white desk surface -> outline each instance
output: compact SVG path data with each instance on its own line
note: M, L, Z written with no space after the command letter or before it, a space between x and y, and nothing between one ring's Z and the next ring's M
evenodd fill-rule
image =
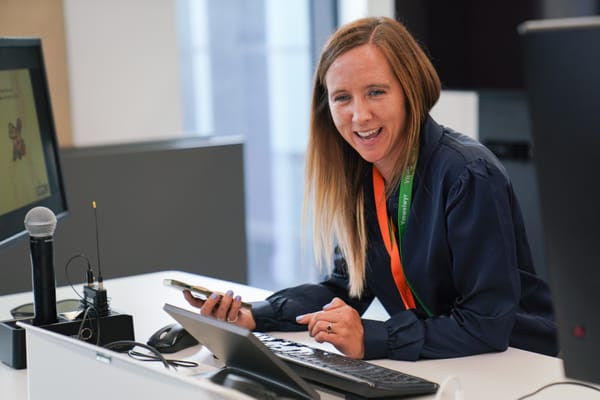
M431 380L441 384L450 374L458 378L464 391L465 400L499 400L516 399L537 389L548 383L565 380L561 359L511 348L504 352L452 359L409 362L386 360L372 362ZM154 331L174 320L161 309L165 302L190 309L181 292L163 285L163 279L171 278L205 286L215 290L224 291L231 289L248 301L263 300L270 292L224 281L177 271L160 272L104 281L112 309L133 316L136 340L144 343ZM2 399L22 400L27 398L27 370L15 370L0 363L0 390ZM561 385L549 388L534 396L531 400L586 399L600 399L600 392L571 385ZM9 309L33 301L32 292L0 296L0 321L11 319ZM313 346L333 350L332 346L316 344L305 332L285 333L272 333L277 336L306 343ZM198 346L170 356L174 358L206 359L205 350ZM57 300L77 297L70 287L57 288ZM454 385L450 384L442 399L453 399L450 393ZM323 400L338 398L324 393ZM422 396L417 399L430 400L436 396ZM76 288L81 291L81 283Z

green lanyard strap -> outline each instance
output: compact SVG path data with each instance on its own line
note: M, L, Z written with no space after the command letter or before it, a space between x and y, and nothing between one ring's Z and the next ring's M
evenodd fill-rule
M411 152L411 159L402 175L399 191L397 221L400 256L402 259L402 243L409 217L412 200L412 191L414 178L418 157L418 147L414 146ZM406 276L404 277L412 293L429 317L433 317L433 314L420 298L414 289Z

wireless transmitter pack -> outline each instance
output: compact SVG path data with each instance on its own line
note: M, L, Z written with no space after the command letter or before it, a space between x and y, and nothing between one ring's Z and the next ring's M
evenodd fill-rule
M26 217L25 224L30 235L34 302L34 317L30 319L17 319L0 322L0 361L15 369L26 369L26 351L25 330L17 325L17 321L28 323L59 333L71 336L90 343L103 346L114 341L134 341L133 319L131 315L118 313L110 309L108 299L101 272L96 205L95 200L93 204L96 227L96 238L98 265L98 276L96 280L90 267L87 272L87 283L84 285L81 312L75 320L69 320L57 315L54 272L53 235L56 224L56 217L52 211L44 207L37 207L31 210Z
M84 285L83 290L84 294L84 298L83 302L85 307L93 307L99 316L104 316L108 315L110 310L108 304L107 291L102 287L104 286L94 284L93 286L88 285Z

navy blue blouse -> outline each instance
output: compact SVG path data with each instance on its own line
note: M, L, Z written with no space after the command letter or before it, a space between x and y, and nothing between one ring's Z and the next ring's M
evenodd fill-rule
M429 118L422 128L419 156L413 187L413 201L402 245L403 271L421 302L414 311L405 309L391 274L389 257L379 230L374 204L371 173L365 179L365 214L369 244L367 255L366 290L360 299L349 297L345 259L337 255L332 276L318 284L307 284L279 291L262 302L254 303L253 314L259 331L290 330L305 330L305 326L295 323L296 316L319 310L336 296L350 304L362 314L376 296L390 315L387 321L364 320L365 359L384 358L407 360L456 357L503 350L510 346L555 356L558 351L557 337L550 292L546 283L536 276L520 209L505 169L492 153L475 140L439 125ZM388 200L388 215L396 215L398 192ZM433 315L427 315L423 303Z

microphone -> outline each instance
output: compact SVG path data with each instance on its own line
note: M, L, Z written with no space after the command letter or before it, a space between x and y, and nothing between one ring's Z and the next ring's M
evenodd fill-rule
M55 214L49 209L45 207L35 207L28 212L25 217L25 227L30 237L30 252L32 267L32 277L34 300L34 314L33 325L40 326L58 322L56 307L56 296L54 268L53 235L56 227L57 221Z

